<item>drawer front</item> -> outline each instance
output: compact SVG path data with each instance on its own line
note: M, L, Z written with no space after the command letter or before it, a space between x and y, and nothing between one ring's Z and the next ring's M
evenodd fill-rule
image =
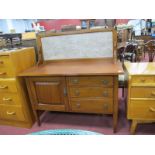
M18 94L14 93L1 93L0 96L0 106L1 104L8 105L21 105L20 99Z
M15 75L15 73L14 73L12 68L10 67L6 68L0 68L0 78L14 77Z
M17 92L16 80L14 79L0 79L0 93L4 93L13 92L11 93Z
M0 119L4 120L8 120L21 121L25 121L26 120L24 114L23 110L21 106L12 106L0 105Z
M137 119L141 120L143 119L145 120L150 119L155 120L155 100L130 100L130 104L127 106L129 106L128 109L128 118L131 119Z
M112 98L113 96L113 90L112 88L96 87L71 87L70 90L70 97L97 97Z
M153 76L133 76L132 79L132 83L133 85L136 84L142 85L153 84L151 83L155 84L155 77Z
M77 85L88 86L86 85L90 86L88 85L95 86L103 86L108 87L113 86L113 77L111 76L91 76L89 77L69 77L68 79L69 85Z
M96 113L111 114L113 111L113 100L111 99L73 99L69 102L71 102L72 111L75 112L90 113Z
M8 56L4 56L0 55L0 68L7 68L11 66L11 64L10 57Z
M148 88L150 87L132 87L131 90L131 98L155 98L155 88L150 88L152 87Z

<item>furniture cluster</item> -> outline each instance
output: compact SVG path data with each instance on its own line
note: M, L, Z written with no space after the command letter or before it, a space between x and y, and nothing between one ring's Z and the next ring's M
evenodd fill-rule
M0 124L10 125L24 127L31 127L33 123L33 118L29 102L29 99L26 93L26 87L23 80L18 77L17 76L18 73L34 65L35 63L35 59L34 54L35 56L34 49L32 48L24 48L22 49L15 50L1 51L0 54Z

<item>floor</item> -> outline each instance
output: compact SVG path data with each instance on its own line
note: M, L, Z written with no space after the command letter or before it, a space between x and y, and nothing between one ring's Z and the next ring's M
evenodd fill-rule
M120 88L119 91L119 114L118 125L118 129L116 133L113 133L112 123L113 123L111 115L105 115L85 114L65 113L51 112L47 112L42 115L41 120L42 124L39 128L36 123L35 123L31 129L20 128L7 126L0 126L0 135L23 135L31 133L37 131L53 129L59 129L63 128L76 129L87 130L96 132L101 133L107 135L114 135L112 134L119 135L129 135L130 133L129 131L131 122L126 118L125 102L123 98L122 97L122 93ZM136 131L136 135L154 135L155 133L155 123L150 123L148 124L139 124Z

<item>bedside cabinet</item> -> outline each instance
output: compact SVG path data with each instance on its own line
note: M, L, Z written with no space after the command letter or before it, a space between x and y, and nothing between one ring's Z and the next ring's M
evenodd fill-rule
M134 134L138 123L144 123L155 122L155 64L153 63L125 63L126 73L127 80L128 86L128 91L127 96L128 94L127 101L127 118L132 120L131 129L131 133Z
M35 63L35 56L34 49L32 48L23 48L21 49L13 50L9 50L4 52L0 52L0 124L5 125L17 126L22 127L26 127L28 128L32 126L33 122L33 117L30 106L29 100L26 93L26 87L23 80L20 78L16 77L18 73L34 65Z

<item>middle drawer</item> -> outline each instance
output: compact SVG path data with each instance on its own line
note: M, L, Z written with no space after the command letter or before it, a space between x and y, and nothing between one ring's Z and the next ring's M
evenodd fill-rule
M1 93L0 96L0 104L9 105L21 105L20 99L18 95L15 93Z
M113 96L113 88L96 87L95 87L70 87L69 90L70 97L99 97L108 98L112 98Z
M132 87L131 90L131 98L155 98L155 88L149 87Z

